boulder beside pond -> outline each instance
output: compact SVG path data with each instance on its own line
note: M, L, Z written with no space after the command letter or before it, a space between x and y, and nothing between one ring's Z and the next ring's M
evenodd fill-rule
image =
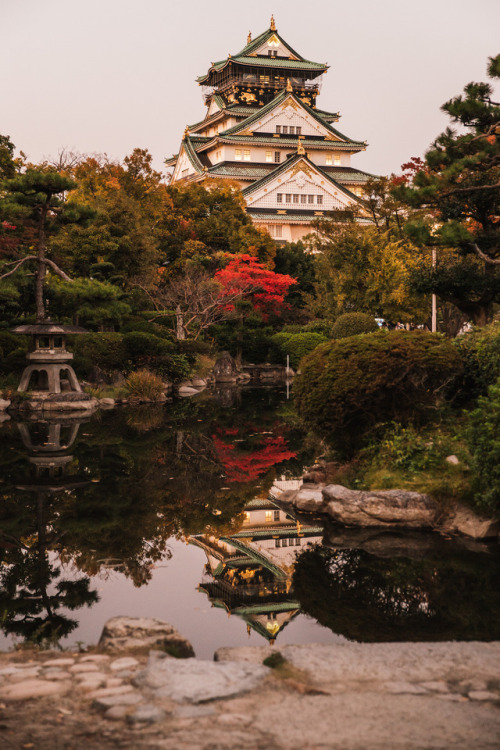
M279 496L280 504L290 507L299 512L306 512L326 515L335 523L345 527L376 528L432 529L445 534L460 534L476 539L489 539L498 537L500 526L497 520L481 516L471 509L458 503L452 505L445 509L428 495L399 489L362 491L349 489L341 485L306 484L297 490L285 492Z
M185 638L170 624L161 620L153 618L139 618L121 616L112 618L105 623L98 646L106 651L115 652L133 649L161 649L174 656L182 658L193 657L195 654L191 643Z

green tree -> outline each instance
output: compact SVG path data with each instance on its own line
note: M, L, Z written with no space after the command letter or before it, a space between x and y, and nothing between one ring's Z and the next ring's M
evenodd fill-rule
M22 226L22 239L16 251L17 259L3 263L0 272L0 281L11 276L27 262L36 262L35 285L36 320L45 320L44 280L48 268L66 281L71 280L55 261L47 257L49 239L64 223L86 221L89 215L88 211L65 198L65 193L75 188L75 183L55 170L43 167L30 167L25 172L3 182L2 213L11 221ZM13 266L9 271L4 270L8 266ZM36 253L30 252L33 247Z
M425 156L425 164L415 175L412 183L397 187L394 194L412 207L423 207L433 212L434 226L419 220L408 222L407 231L419 244L438 248L437 261L434 268L428 262L413 273L413 287L420 292L433 292L454 304L478 325L485 325L492 317L494 303L500 300L500 102L492 100L493 90L490 83L471 83L464 87L464 96L455 96L441 107L450 116L452 123L462 126L457 130L448 127L435 141ZM489 59L488 74L493 79L500 79L500 55ZM440 249L453 248L454 252L445 252Z
M426 319L429 305L427 300L420 295L409 293L409 272L416 262L415 251L406 240L393 238L390 231L380 232L374 227L364 227L352 221L343 223L331 222L320 222L314 245L316 252L316 271L315 298L310 300L310 307L315 316L333 319L346 312L362 312L395 321L420 323Z

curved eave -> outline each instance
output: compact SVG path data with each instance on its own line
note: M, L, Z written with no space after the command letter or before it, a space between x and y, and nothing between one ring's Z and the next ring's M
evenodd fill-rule
M234 63L234 64L245 67L267 67L278 70L312 73L316 77L326 72L329 67L328 65L305 60L291 60L287 58L255 57L232 57L214 64L205 75L197 77L195 80L200 85L209 86L214 85L210 80L213 75L224 71L227 66Z
M274 138L271 136L226 136L220 134L204 145L203 148L209 148L221 143L237 145L257 145L264 146L271 145L277 148L282 148L295 149L297 146L297 138ZM341 141L313 139L304 138L301 142L306 150L309 148L330 150L334 149L348 151L352 153L365 150L367 146L366 142Z

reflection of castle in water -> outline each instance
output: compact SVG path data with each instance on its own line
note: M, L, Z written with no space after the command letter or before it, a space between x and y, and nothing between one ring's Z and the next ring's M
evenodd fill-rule
M213 606L227 609L228 615L236 615L246 621L248 633L253 629L273 644L279 632L301 611L292 589L292 579L296 557L309 544L321 542L324 527L301 524L283 511L272 500L265 498L256 498L246 505L244 512L245 516L242 528L230 537L217 537L207 534L191 536L190 542L203 549L207 556L206 572L199 589L207 594ZM276 480L270 494L276 496L286 489L295 489L301 484L301 480L283 480Z

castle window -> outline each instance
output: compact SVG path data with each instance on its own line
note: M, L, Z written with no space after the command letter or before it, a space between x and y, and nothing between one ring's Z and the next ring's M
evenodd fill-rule
M325 161L326 165L331 165L332 163L332 155L327 153Z
M235 160L242 160L242 153L241 149L235 149Z
M273 158L272 153L272 151L267 151L266 150L265 155L266 162L272 162Z
M337 166L341 165L341 162L340 155L335 155L334 160L334 164Z
M277 50L273 50L269 49L268 52L268 56L273 58L277 57Z
M314 202L314 195L308 195L308 202L309 204L313 204Z
M274 236L278 238L282 238L282 225L275 225L275 231ZM274 511L274 521L279 520L279 510L278 512ZM276 518L276 514L277 512L278 514L278 518Z
M317 203L318 205L322 205L323 203L323 195L317 195Z
M280 152L278 151L276 152L274 152L274 162L276 163L280 163Z
M301 195L301 202L302 204L306 204L307 200L307 196L305 195Z
M295 544L296 546L300 546L301 544L301 540L300 538L296 538L295 540Z
M286 538L284 538L280 541L282 542L282 546L285 547L288 545L288 542Z
M268 511L265 511L265 519L266 523L271 523L272 519L272 511Z
M294 135L295 133L295 128L294 126L290 126L289 129L289 133L290 135Z
M216 152L216 161L220 161L221 157L221 151L219 150L217 151Z
M276 133L279 134L281 133L281 125L276 125Z
M291 203L291 198L292 198L291 194L286 194L285 198L286 202L287 203Z
M279 510L275 510L277 511L274 511L274 520L275 522L280 520L280 514ZM281 228L281 226L279 226L280 230ZM278 225L277 228L278 229Z
M301 126L297 126L296 129L296 133L297 135L301 135Z
M280 543L280 539L278 538L279 539L275 539L275 547L278 548L281 546Z
M278 203L282 203L283 194L277 194L277 201Z
M299 196L298 194L294 194L293 197L293 202L294 204L298 204L299 202Z
M243 159L246 161L250 161L250 151L249 149L245 149L243 153Z
M282 126L282 130L283 134L288 134L288 126Z

